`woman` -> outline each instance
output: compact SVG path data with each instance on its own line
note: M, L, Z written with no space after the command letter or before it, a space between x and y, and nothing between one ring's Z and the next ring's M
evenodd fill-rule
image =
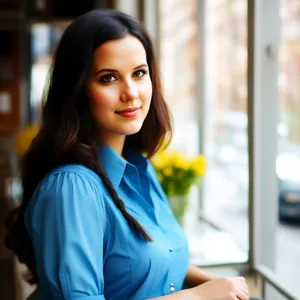
M43 115L41 130L33 142L23 162L23 201L21 207L8 218L15 216L6 239L6 244L32 272L31 283L38 283L38 299L167 299L248 299L247 286L243 278L218 279L193 266L189 266L187 241L180 227L173 217L166 198L159 184L154 171L148 160L160 147L163 141L171 132L169 113L161 94L159 79L151 42L143 27L129 16L117 11L92 11L78 18L67 28L60 42L55 57ZM182 291L183 284L189 288Z

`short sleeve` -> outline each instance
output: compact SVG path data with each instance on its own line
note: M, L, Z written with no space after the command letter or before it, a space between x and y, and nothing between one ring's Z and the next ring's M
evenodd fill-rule
M104 300L104 293L103 262L104 232L106 228L106 219L105 208L100 189L93 182L83 175L70 172L61 172L50 175L37 189L25 215L25 222L34 247L39 283L42 290L59 299Z

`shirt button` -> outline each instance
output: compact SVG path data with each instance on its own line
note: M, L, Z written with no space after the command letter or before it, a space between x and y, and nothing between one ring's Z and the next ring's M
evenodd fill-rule
M175 285L174 284L173 282L171 283L170 284L171 287Z
M173 248L170 247L169 250L171 253L173 250Z
M170 287L170 291L172 294L175 290L175 289L172 285L172 287Z

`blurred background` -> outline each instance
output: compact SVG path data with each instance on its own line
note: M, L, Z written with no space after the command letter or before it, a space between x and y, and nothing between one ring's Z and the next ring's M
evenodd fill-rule
M205 154L207 162L207 172L201 189L193 187L189 197L189 206L182 225L189 239L191 261L218 274L231 275L241 274L247 276L252 284L252 294L270 299L300 299L300 68L300 0L128 0L31 0L0 0L0 213L1 217L0 232L0 299L25 299L32 289L22 280L25 270L5 248L2 241L5 233L3 220L8 211L19 203L20 185L18 178L19 155L16 150L16 137L28 124L40 124L43 89L53 54L64 30L76 16L95 8L115 8L131 14L145 24L152 37L160 67L164 96L173 114L175 135L171 146L187 155Z

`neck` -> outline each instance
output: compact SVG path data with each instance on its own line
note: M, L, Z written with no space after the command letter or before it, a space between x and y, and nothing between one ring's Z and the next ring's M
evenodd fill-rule
M123 152L125 141L126 136L120 135L116 135L112 136L110 135L108 136L101 136L102 140L103 140L117 153L121 156L123 157Z

